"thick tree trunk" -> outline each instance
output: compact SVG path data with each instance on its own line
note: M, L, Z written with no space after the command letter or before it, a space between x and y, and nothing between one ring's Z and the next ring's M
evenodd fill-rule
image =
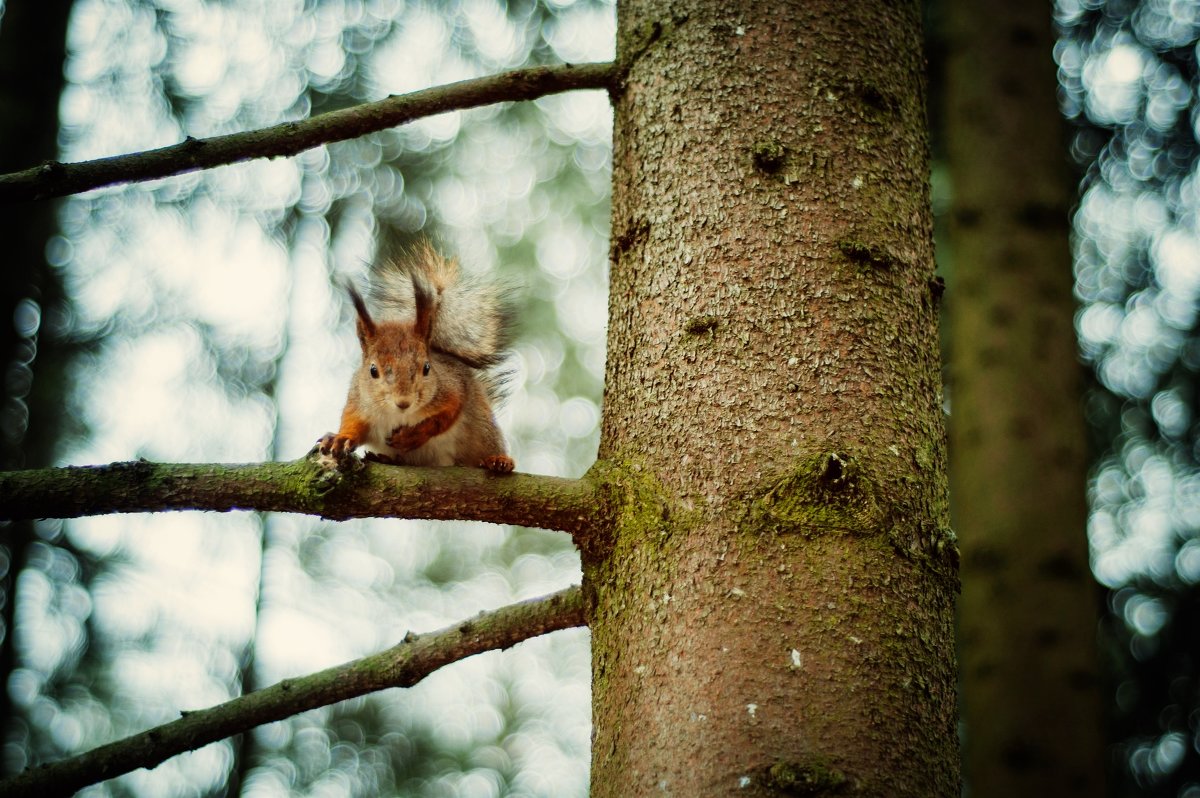
M1039 0L1000 3L947 1L946 142L954 189L949 306L952 337L952 496L963 555L962 645L967 779L973 796L1101 796L1104 774L1102 728L1096 674L1096 590L1090 578L1085 531L1086 457L1073 317L1072 278L1067 232L1071 185L1057 104L1050 7Z
M630 0L619 7L618 56L630 71L615 95L613 250L608 367L601 458L622 486L612 540L584 553L594 650L594 796L822 794L842 789L862 795L949 796L959 794L953 633L957 557L949 535L928 193L920 18L917 3L676 2Z

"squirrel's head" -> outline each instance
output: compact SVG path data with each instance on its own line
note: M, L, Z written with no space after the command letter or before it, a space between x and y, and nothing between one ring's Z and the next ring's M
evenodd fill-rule
M347 287L357 315L356 330L364 358L357 378L361 398L377 405L380 410L394 411L403 416L422 407L432 398L437 386L436 368L431 357L430 339L436 307L435 295L418 280L413 279L413 287L416 313L413 321L377 321L373 319L362 297L355 288Z

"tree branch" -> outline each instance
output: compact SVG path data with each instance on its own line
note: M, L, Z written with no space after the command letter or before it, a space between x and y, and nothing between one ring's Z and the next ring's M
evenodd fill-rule
M63 761L32 769L0 783L0 794L12 798L27 796L68 795L88 785L141 768L151 768L176 755L307 710L392 687L410 687L444 665L487 651L508 648L519 642L557 630L586 624L581 589L577 586L541 598L510 605L436 632L406 636L404 641L391 649L301 678L286 680L209 709L184 713L180 719Z
M109 185L155 179L257 158L289 156L324 144L354 138L431 115L506 101L520 101L572 90L608 88L617 73L612 63L591 63L587 64L533 67L449 84L322 114L303 121L283 123L264 129L200 139L189 137L179 144L148 151L70 164L50 162L19 172L0 175L0 203L61 197Z
M336 520L361 517L474 520L524 525L570 532L578 544L599 523L604 503L598 484L587 477L578 480L517 473L499 476L483 469L453 468L420 468L367 463L351 458L338 470L328 466L326 460L307 457L295 461L254 464L162 464L143 461L22 471L0 472L0 519L69 518L100 514L178 510L247 510L303 513ZM7 532L0 527L0 541Z

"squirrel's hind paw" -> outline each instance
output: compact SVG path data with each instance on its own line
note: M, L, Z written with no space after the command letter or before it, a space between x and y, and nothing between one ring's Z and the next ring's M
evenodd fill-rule
M498 473L508 473L513 471L515 464L512 458L502 454L485 457L479 464L482 468Z

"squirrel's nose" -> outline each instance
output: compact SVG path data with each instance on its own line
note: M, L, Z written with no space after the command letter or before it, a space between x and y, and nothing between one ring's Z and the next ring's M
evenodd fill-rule
M402 410L407 410L411 406L411 402L407 400L404 400L396 402L397 407Z

